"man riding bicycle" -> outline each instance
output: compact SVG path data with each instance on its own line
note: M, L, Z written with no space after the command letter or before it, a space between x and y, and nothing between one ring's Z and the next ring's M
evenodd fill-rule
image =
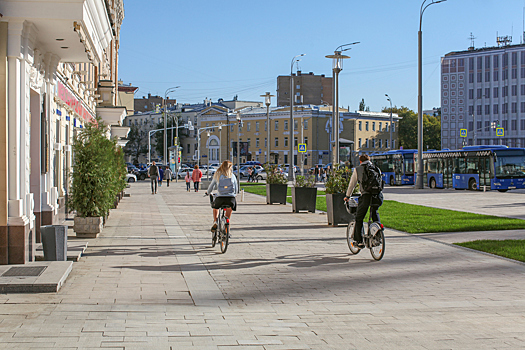
M210 231L215 234L217 227L217 220L219 209L223 206L227 205L229 207L225 209L225 214L228 219L231 218L232 211L236 211L236 195L238 192L238 185L236 177L233 173L232 168L232 162L225 160L214 174L213 179L208 188L206 194L211 194L213 190L217 189L218 192L216 196L210 196L210 202L213 209L213 225Z
M380 176L380 170L371 163L369 155L362 155L359 157L360 165L354 169L346 194L345 201L349 200L357 183L359 183L360 187L361 196L359 197L355 220L356 222L354 234L354 240L356 241L359 248L363 248L364 246L362 239L363 220L370 206L370 214L373 221L380 222L378 211L378 208L383 204L382 183L379 189L375 188L370 190L369 181L371 168L376 168Z

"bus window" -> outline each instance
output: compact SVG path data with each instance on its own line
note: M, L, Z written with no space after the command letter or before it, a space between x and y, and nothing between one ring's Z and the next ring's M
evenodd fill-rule
M456 158L455 160L454 158L454 163L453 174L465 174L466 172L466 162L464 158Z
M495 158L495 176L500 178L511 177L521 177L525 176L525 155L520 152L507 152L507 154L504 152L497 152L497 156Z
M478 166L479 158L475 158L471 157L472 158L467 158L467 174L479 174L479 168Z
M405 159L404 161L405 171L405 175L413 175L414 173L414 160L412 159Z

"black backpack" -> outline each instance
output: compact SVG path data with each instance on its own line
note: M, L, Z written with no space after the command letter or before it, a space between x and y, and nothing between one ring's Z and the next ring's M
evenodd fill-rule
M372 163L366 163L364 167L363 177L361 185L363 187L363 191L375 195L379 194L384 188L384 183L380 169Z

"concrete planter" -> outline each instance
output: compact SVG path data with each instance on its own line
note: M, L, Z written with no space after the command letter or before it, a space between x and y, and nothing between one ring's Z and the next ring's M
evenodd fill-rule
M326 197L327 211L327 216L328 224L333 226L344 225L348 225L352 218L352 215L347 211L345 207L344 200L345 194L341 193L331 194L326 193Z
M103 217L74 217L74 230L77 237L88 238L96 238L102 230L103 226Z
M287 184L266 184L266 196L267 204L272 204L276 203L281 204L286 204L287 190Z
M296 213L300 211L307 211L315 213L316 207L317 192L317 188L293 187L291 188L292 200L292 210Z

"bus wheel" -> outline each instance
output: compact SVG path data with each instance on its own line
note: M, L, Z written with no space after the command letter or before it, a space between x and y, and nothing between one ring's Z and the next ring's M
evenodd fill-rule
M499 192L506 192L509 190L505 189L498 189Z
M436 182L434 178L431 178L430 183L430 188L435 189L436 187Z
M390 186L394 186L395 184L394 177L392 176L391 175L390 180L389 182Z
M473 191L477 190L477 184L475 180L476 179L471 179L469 182L469 190L473 190Z

